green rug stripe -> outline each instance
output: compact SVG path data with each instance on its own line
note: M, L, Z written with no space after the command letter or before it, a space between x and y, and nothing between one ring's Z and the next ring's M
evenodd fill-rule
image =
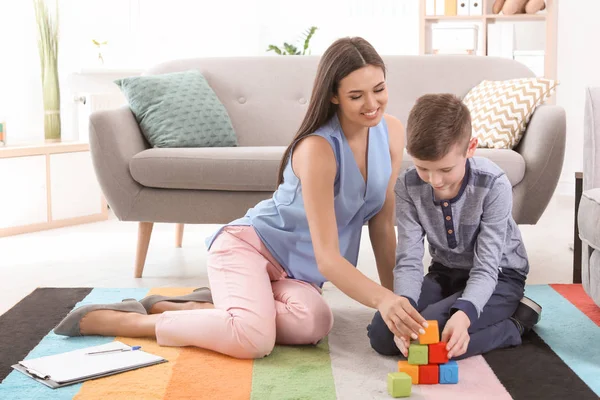
M276 346L272 353L267 357L254 361L252 385L251 400L278 399L318 399L323 400L336 399L336 394L329 352L329 347L327 337L316 346Z

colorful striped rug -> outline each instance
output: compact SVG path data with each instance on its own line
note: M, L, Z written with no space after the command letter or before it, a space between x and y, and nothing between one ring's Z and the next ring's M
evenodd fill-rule
M54 335L51 330L73 307L84 304L114 302L130 297L141 298L151 293L176 295L189 292L191 288L166 289L42 288L36 290L0 317L0 399L253 399L389 399L386 389L386 374L396 369L396 358L378 356L369 347L366 335L366 327L373 312L350 300L334 288L328 287L324 293L335 314L335 325L328 338L317 346L277 347L269 357L254 361L234 359L200 349L159 347L154 341L122 338L117 339L132 345L142 345L144 350L160 355L168 359L166 363L68 387L52 390L11 369L10 365L22 359L54 354L109 342L116 338L87 337L68 339ZM543 319L521 347L496 351L459 362L460 380L458 385L414 386L411 399L572 399L583 400L600 398L600 310L585 294L580 285L535 285L527 287L527 294L543 306Z

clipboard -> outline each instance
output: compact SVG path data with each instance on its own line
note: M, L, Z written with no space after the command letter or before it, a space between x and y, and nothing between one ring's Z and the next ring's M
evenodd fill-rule
M53 389L71 385L120 373L166 362L169 361L162 357L139 350L134 350L129 346L117 340L103 345L90 347L59 354L20 361L19 363L12 365L12 368L41 383Z

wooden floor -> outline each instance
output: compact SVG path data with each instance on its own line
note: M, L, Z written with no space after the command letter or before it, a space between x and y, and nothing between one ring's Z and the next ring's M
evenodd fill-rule
M153 231L142 279L134 279L134 264L136 252L137 224L118 221L112 217L108 221L15 236L0 239L0 315L37 287L163 287L167 286L194 287L207 285L205 238L219 227L215 225L185 225L182 248L176 248L176 224L155 224ZM569 196L557 196L553 200L539 223L534 226L521 226L531 265L528 283L570 283L572 278L572 252L569 247L572 243L574 198ZM359 262L359 268L370 277L377 278L376 268L366 228L363 232ZM430 263L427 256L425 263Z

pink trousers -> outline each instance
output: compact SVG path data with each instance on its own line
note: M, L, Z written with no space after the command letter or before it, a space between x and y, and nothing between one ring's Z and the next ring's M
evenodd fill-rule
M315 344L329 333L333 324L333 316L319 289L308 283L290 278L265 247L253 228L248 226L228 226L220 233L211 246L208 257L208 273L215 309L164 312L158 319L155 330L158 344L166 346L194 346L211 350L238 358L250 359L264 357L271 352L275 344Z

